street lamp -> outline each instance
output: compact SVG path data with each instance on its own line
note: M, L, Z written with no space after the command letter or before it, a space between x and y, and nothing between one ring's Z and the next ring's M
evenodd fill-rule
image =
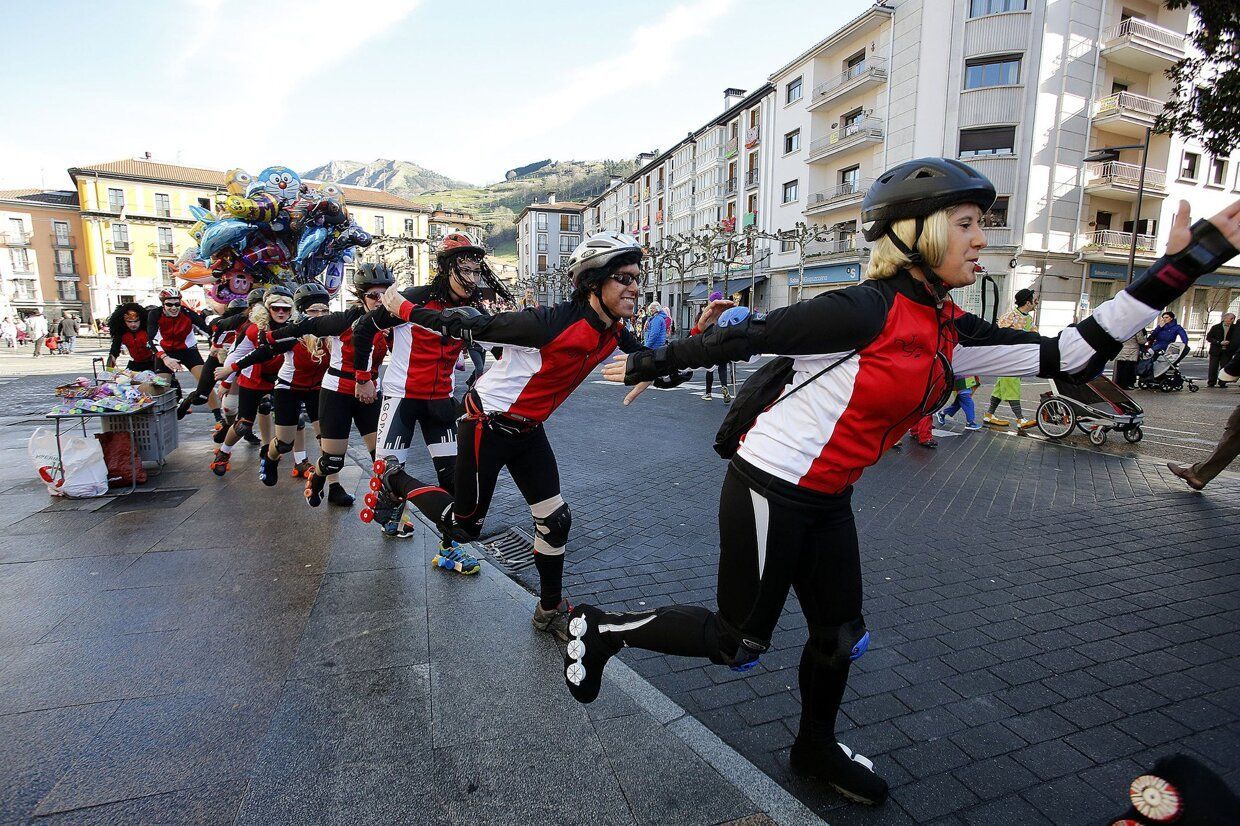
M1152 130L1148 126L1145 130L1144 140L1142 144L1125 145L1102 148L1082 159L1086 162L1113 162L1118 160L1120 151L1141 149L1141 159L1135 212L1127 268L1127 283L1131 284L1134 275L1135 257L1140 216L1147 165L1149 145Z

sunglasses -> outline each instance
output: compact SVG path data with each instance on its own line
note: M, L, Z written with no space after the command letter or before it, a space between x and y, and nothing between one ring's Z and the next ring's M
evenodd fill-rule
M317 304L306 308L303 312L312 315L320 315L329 312L329 308L327 305Z
M270 312L291 312L292 308L288 306L282 305L272 305L268 307Z
M609 278L624 286L629 286L638 282L640 276L635 276L628 274L612 274Z
M471 276L476 278L481 276L482 272L481 268L470 268L460 267L457 271L460 276Z
M372 291L362 294L365 298L377 301L382 300L385 291Z
M169 308L177 308L181 306L181 302L164 302L162 306Z

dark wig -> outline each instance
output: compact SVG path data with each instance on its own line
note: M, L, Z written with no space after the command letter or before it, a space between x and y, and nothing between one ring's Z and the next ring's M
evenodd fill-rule
M436 272L430 283L432 294L443 302L451 302L449 279L455 272L459 261L466 260L477 262L481 270L481 277L473 295L467 303L475 303L480 299L479 288L488 287L505 301L514 301L513 297L488 265L483 255L448 251L437 254L436 259Z
M117 306L109 317L108 324L111 337L116 340L120 339L126 329L123 316L130 312L136 312L139 318L140 330L145 328L148 310L140 304L133 302L126 302Z
M574 302L586 302L591 294L599 290L604 282L613 274L623 267L641 263L642 253L638 250L632 250L613 257L600 267L586 271L581 277L569 299Z

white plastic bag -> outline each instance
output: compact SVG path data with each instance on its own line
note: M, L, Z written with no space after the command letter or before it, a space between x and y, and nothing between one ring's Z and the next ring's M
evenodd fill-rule
M63 470L58 462L55 432L46 428L37 428L28 441L28 453L39 478L46 483L50 494L74 498L87 498L100 496L108 493L108 473L102 450L97 440L79 435L62 434L61 439Z

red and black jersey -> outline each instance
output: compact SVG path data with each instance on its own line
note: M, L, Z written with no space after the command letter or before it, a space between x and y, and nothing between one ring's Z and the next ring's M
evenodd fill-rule
M156 348L151 346L146 330L130 331L126 328L119 337L114 337L110 357L113 361L119 354L122 346L126 349L131 360L144 363L152 361L157 357Z
M396 317L381 306L364 317L357 327L358 335L363 338L372 337L375 331L391 329L390 359L382 381L381 392L386 397L430 400L449 398L453 394L456 364L464 345L462 341ZM401 291L403 296L416 307L437 311L456 305L445 302L426 285ZM361 347L354 349L354 368L361 371L369 354Z
M161 307L153 307L148 311L146 329L149 340L158 342L165 351L190 349L196 346L195 328L206 333L209 328L204 316L183 305L177 316L167 316Z
M354 345L360 321L366 313L360 306L352 306L343 311L312 318L306 318L282 328L271 344L272 352L281 353L291 351L297 344L298 337L309 334L325 339L323 344L329 351L320 387L352 396L355 386ZM376 332L368 337L366 350L368 370L363 373L367 381L377 370L389 349L386 333Z
M604 323L589 304L571 301L551 306L470 318L447 317L407 301L400 309L399 316L420 326L457 338L469 335L477 342L503 346L502 357L474 386L486 413L498 413L538 422L544 422L585 379L593 369L619 347L626 353L644 349L633 335L619 322Z
M212 347L230 348L236 343L238 329L248 323L248 312L244 310L236 310L214 317L208 322L207 331L209 343Z
M1155 312L1129 289L1099 306L1092 317L1054 337L994 326L947 301L937 302L926 285L903 271L887 279L865 282L720 328L717 324L698 336L670 344L648 356L661 371L692 369L769 353L793 357L794 377L776 401L759 414L743 438L735 457L779 479L818 493L837 494L851 485L947 393L956 375L1091 378L1119 348L1119 344L1152 320ZM645 378L646 370L631 378Z
M238 386L245 389L265 392L274 389L275 381L284 362L283 355L271 355L270 357L247 362L247 366L241 368L237 382ZM268 341L268 334L260 331L257 325L249 321L240 331L237 344L226 360L224 366L237 367L242 359L251 354ZM269 331L273 334L278 334L282 327L273 326Z
M317 354L312 354L301 339L298 339L292 349L284 353L283 361L276 380L276 388L284 387L296 390L314 390L320 387L329 366L329 354L326 349L331 339L325 339L321 342Z

